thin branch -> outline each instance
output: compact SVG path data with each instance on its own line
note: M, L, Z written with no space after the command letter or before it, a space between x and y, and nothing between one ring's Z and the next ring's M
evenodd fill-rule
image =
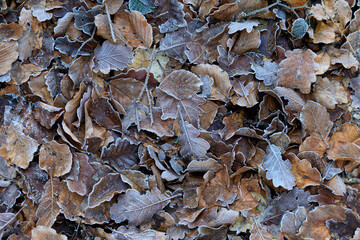
M97 29L96 26L95 26L92 34L90 38L83 42L79 48L78 49L74 57L72 63L71 61L70 66L74 63L77 57L81 50L86 44L92 40L93 40L96 30Z
M17 216L27 205L25 204L12 218L8 221L0 228L0 233L4 228L5 230L5 227L13 221Z
M104 1L106 12L107 17L109 24L110 30L113 41L116 43L116 40L112 24L112 22L110 14L108 5L106 0Z

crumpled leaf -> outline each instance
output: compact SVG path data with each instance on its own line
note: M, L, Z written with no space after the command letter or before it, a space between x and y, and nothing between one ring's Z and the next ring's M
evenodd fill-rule
M298 236L302 238L323 239L330 238L330 234L329 230L326 225L326 221L332 219L336 221L345 221L346 217L345 212L345 208L341 206L335 205L327 205L325 206L320 206L309 212L307 216L300 229Z
M89 208L93 208L98 206L103 202L111 200L112 198L115 194L125 192L128 187L127 184L122 181L120 174L114 173L116 174L108 174L104 177L97 183L94 186L92 191L89 195L88 202L88 206Z
M127 169L131 168L133 166L138 163L137 152L138 147L135 145L131 144L126 140L122 140L118 138L115 143L111 144L108 148L103 148L101 155L102 160L108 163L118 171L120 172Z
M301 93L308 94L311 89L311 83L316 82L316 78L315 71L320 67L314 60L317 55L309 49L305 51L300 49L296 49L292 51L287 51L285 54L287 58L280 63L280 68L278 72L279 79L278 82L278 86L281 86L294 89L300 89Z
M146 19L141 13L133 10L130 14L124 11L116 13L114 19L114 24L125 37L128 42L131 46L136 47L150 48L152 44L153 40L153 31L151 25L147 23Z
M128 189L125 194L119 196L117 203L112 206L110 210L111 218L118 223L128 220L131 225L139 225L145 221L151 218L154 214L158 212L163 208L169 203L171 199L160 192L156 187L142 195L137 191L133 189Z
M94 71L96 72L100 71L105 74L107 74L112 70L122 70L127 67L132 62L133 54L130 48L124 45L118 44L114 44L107 40L103 43L101 47L98 46L94 51L95 56L94 57Z
M295 185L295 178L291 171L292 166L289 160L283 161L280 148L276 145L270 144L267 148L267 153L263 160L263 165L266 171L266 178L273 181L274 186L277 187L281 186L286 189L291 190Z

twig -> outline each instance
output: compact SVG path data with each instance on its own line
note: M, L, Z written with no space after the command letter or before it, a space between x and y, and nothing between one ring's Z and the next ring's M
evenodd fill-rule
M113 41L116 43L116 40L112 24L112 22L110 14L108 5L106 0L104 1L106 12L107 17L109 24L110 30Z
M354 56L355 56L358 61L360 61L350 42L349 43L348 39L344 33L335 22L331 17L330 14L329 14L324 6L325 5L323 1L324 0L321 0L322 6L323 9L326 14L335 26L340 33L342 37L344 37L346 41L349 45L350 50Z
M25 204L14 216L1 227L0 228L0 233L4 228L5 230L5 227L13 221L17 216L27 205Z
M240 17L240 18L244 18L260 13L260 12L269 11L269 9L276 6L280 6L290 10L291 11L298 17L296 18L300 18L298 14L297 14L295 10L297 9L306 8L307 3L302 6L296 7L291 7L286 5L282 3L281 4L281 0L278 0L274 3L269 5L269 6L259 9L253 11L249 13L245 14L241 16Z
M89 42L93 39L97 28L95 27L97 26L95 26L92 34L90 38L83 42L77 51L73 59L73 60L70 65L71 66L75 61L82 48Z
M154 44L153 49L151 55L149 64L147 70L145 81L137 100L136 101L138 104L141 100L145 90L146 90L147 95L149 104L150 124L151 127L153 123L152 105L151 102L152 102L150 96L148 87L147 87L149 79L150 74L150 70L154 61L155 50L155 46Z

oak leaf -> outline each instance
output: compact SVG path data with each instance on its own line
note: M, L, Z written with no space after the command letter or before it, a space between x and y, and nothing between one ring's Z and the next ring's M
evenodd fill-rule
M296 180L291 171L292 166L289 160L284 161L282 158L280 148L275 145L271 144L267 147L267 153L263 160L263 165L266 171L266 178L273 181L274 186L277 187L281 186L286 189L291 190L295 185L295 180Z
M7 73L11 68L11 64L18 59L18 45L16 41L7 41L9 42L2 41L0 44L0 65L1 63L0 71L0 75L3 75Z
M287 51L285 54L287 58L280 63L280 68L278 72L279 79L278 82L278 86L286 87L293 89L300 89L301 93L308 94L311 89L311 83L316 82L316 78L315 71L320 67L314 60L317 55L309 49L305 51L300 49L296 49L292 51Z

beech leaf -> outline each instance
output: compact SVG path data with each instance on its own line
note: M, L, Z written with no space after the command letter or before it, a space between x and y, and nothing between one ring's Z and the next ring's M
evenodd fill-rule
M179 138L179 142L182 147L181 146L180 154L185 157L189 155L190 155L197 158L204 158L206 155L207 150L210 148L210 144L205 140L197 137L200 135L200 132L192 125L186 121L184 121L183 117L179 109L180 120L179 118L179 120L181 136ZM180 106L177 107L180 109Z
M119 196L117 203L112 206L110 210L111 218L118 223L128 220L131 225L139 225L145 221L150 219L154 214L158 212L162 209L169 203L171 199L160 192L157 188L153 188L152 190L147 192L146 194L142 195L137 191L133 189L128 189L124 195Z
M101 47L97 47L94 51L95 56L94 59L94 71L96 72L100 71L105 74L108 74L112 70L122 70L128 66L132 62L133 54L130 48L124 45L118 44L114 44L107 40L103 43Z

